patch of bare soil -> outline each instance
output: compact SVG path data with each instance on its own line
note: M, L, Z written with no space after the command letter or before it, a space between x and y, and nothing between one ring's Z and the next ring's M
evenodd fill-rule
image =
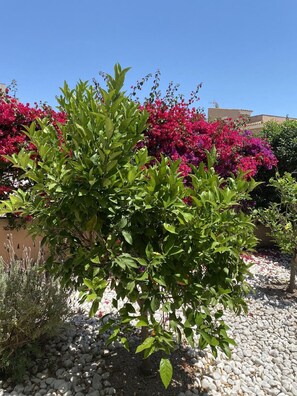
M188 389L195 387L195 369L190 363L190 358L187 354L185 349L179 349L173 352L170 359L173 367L173 378L171 383L166 390L161 381L158 370L161 354L154 354L152 357L153 375L145 376L141 373L140 367L141 363L141 354L135 354L136 347L129 352L121 346L112 352L106 360L106 366L110 374L109 380L116 390L116 395L123 396L177 396L180 392L184 392Z

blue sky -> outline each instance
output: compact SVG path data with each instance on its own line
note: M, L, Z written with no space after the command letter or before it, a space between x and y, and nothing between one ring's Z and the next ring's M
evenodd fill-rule
M223 108L239 108L255 110L253 114L262 113L297 117L297 0L291 0L152 0L147 2L132 0L53 0L49 1L26 0L2 0L0 5L1 25L0 64L0 82L8 84L14 78L18 84L17 96L24 102L45 101L56 106L55 96L59 94L59 88L65 80L73 87L78 79L87 80L97 77L100 70L111 72L116 61L124 67L131 66L127 81L127 88L146 74L160 69L163 89L172 80L182 85L180 91L187 95L198 83L203 82L199 105L207 109L214 100Z

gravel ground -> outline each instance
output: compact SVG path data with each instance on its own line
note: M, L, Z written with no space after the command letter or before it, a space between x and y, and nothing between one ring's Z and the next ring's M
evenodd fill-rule
M174 362L175 374L173 384L166 392L158 382L158 378L153 378L144 382L137 381L136 363L118 344L104 347L104 337L98 335L101 315L111 311L112 292L106 293L101 304L98 317L90 319L82 312L77 313L60 336L50 341L45 348L45 355L37 360L30 372L26 375L22 384L13 385L11 381L0 380L0 396L44 395L49 396L84 396L119 395L128 396L161 395L184 396L198 395L209 396L271 395L286 396L297 396L297 294L287 294L284 290L289 277L289 263L287 257L271 251L257 253L245 259L255 263L251 270L255 276L250 281L257 292L248 298L249 308L248 315L235 316L229 313L225 315L226 322L230 325L230 334L239 344L232 349L232 359L228 359L221 353L215 360L210 353L189 348L181 348L177 353ZM139 342L137 335L131 335L130 340L133 345ZM123 370L116 369L116 361ZM120 387L121 382L126 386ZM125 371L130 367L132 371Z

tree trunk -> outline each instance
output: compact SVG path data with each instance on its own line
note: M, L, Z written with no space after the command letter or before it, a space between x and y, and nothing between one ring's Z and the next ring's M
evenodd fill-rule
M151 376L153 373L153 369L152 365L151 356L145 359L143 358L140 366L140 372L145 376ZM141 342L143 342L149 335L149 330L147 326L142 326L141 329ZM143 305L143 300L142 302L139 298L138 303L141 309ZM142 315L146 317L147 319L147 314L146 312L142 312Z
M140 368L141 373L145 376L151 376L153 373L153 369L152 365L151 356L145 359L143 358L141 363ZM144 327L144 325L141 329L141 338L142 342L147 338L149 334L148 327Z
M288 287L287 291L291 293L294 293L295 285L296 270L297 264L297 253L295 253L291 261L290 278L289 286Z

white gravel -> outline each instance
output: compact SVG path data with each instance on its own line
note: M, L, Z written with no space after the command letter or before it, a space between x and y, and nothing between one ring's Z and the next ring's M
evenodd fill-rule
M232 356L230 360L220 353L215 360L208 350L200 351L189 348L187 352L196 373L196 381L195 388L186 389L177 396L201 395L206 396L276 395L281 396L297 396L297 299L282 299L275 293L268 293L264 286L268 284L286 283L289 278L289 263L287 258L271 251L266 254L258 253L246 259L256 264L251 269L255 276L250 281L257 292L248 298L249 314L237 317L229 312L224 318L230 327L230 334L236 341L238 345L232 349ZM10 381L0 381L0 396L21 396L25 395L44 396L96 396L116 394L116 390L109 381L110 374L105 366L105 358L113 349L104 347L104 339L98 335L101 315L111 311L111 292L105 294L98 312L98 317L91 319L82 314L77 314L73 319L71 325L64 330L61 335L46 346L46 358L38 359L31 372L26 375L22 384L13 386Z

